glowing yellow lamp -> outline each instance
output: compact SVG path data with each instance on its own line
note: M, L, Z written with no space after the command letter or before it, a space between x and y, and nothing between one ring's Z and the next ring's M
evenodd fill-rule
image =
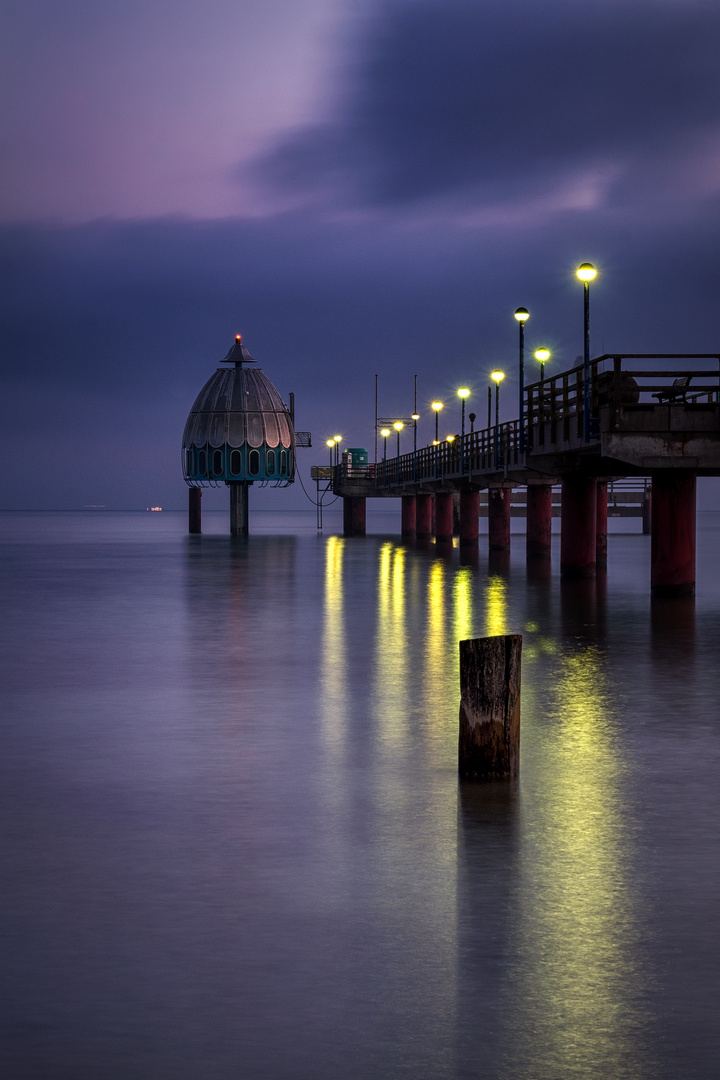
M387 438L391 433L390 429L386 428L382 428L380 433L383 438Z
M438 413L443 407L443 403L439 401L433 401L431 404L432 409Z
M403 427L404 425L402 421L396 421L393 425L394 429L399 432Z
M523 307L519 307L514 314L515 319L520 322L524 322L530 317L527 309Z
M577 269L576 274L579 279L584 282L589 282L595 279L597 272L594 266L589 263L582 263Z
M549 359L550 355L550 350L544 347L541 347L535 350L535 357L539 362L543 363Z
M490 375L491 379L497 384L498 384L503 380L505 376L504 372L498 370L494 370Z
M457 390L457 395L463 399L466 399L470 394L470 390L464 387Z

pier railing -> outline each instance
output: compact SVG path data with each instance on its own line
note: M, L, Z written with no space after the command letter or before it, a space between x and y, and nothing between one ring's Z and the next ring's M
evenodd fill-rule
M466 433L464 440L460 437L440 442L394 458L380 460L375 468L375 486L380 487L395 487L416 483L441 483L445 479L456 481L466 476L470 478L474 473L499 471L519 465L521 461L519 446L519 425L517 419L494 427Z
M609 425L614 427L624 419L632 420L632 414L664 406L694 407L720 404L720 354L605 354L590 361L590 442L600 438L602 411L607 416ZM525 387L525 419L526 445L529 452L583 442L584 364ZM688 361L715 361L714 367L688 368ZM675 386L680 381L685 387ZM685 361L681 367L676 361Z

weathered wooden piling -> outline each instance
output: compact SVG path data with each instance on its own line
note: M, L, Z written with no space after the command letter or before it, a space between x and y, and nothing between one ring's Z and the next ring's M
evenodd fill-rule
M459 726L459 773L461 777L482 780L512 779L518 775L519 765L521 664L522 635L502 635L492 637L460 641L460 678L461 696Z

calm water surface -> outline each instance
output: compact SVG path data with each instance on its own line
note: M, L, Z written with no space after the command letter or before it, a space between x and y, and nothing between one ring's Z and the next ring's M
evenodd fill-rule
M521 536L508 563L489 563L482 537L477 562L465 562L457 549L415 548L389 532L351 540L315 532L312 519L257 515L248 542L229 540L225 516L206 515L206 535L188 538L183 514L0 514L3 659L1 783L3 856L0 1075L11 1080L146 1080L312 1080L412 1078L712 1080L720 1075L720 687L720 578L716 571L720 515L699 515L698 594L695 602L650 603L648 537L612 535L608 577L593 583L560 583L557 567L527 572ZM517 785L459 785L456 773L459 638L508 632L524 635L521 778Z

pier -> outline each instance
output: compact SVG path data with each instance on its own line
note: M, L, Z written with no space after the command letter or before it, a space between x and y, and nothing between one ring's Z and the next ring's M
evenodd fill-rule
M401 498L403 535L447 540L458 534L460 545L477 545L481 490L486 494L489 546L494 551L509 551L513 493L524 488L527 558L550 556L553 486L560 488L561 566L563 576L592 577L607 557L608 486L627 478L650 478L641 511L646 529L651 532L651 586L654 596L692 595L695 587L696 477L720 475L720 354L604 354L564 372L523 387L522 417L418 448L409 453L358 466L349 458L334 466L313 468L313 478L344 499L344 535L364 535L366 498Z

